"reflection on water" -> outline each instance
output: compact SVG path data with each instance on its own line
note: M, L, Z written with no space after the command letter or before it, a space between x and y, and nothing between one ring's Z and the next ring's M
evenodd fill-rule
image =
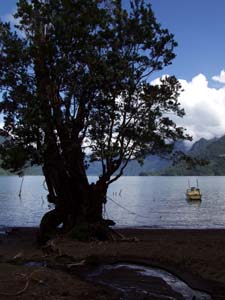
M121 299L125 300L134 299L134 294L136 299L153 299L168 299L173 300L180 299L189 300L193 299L204 300L211 300L211 296L204 292L198 291L193 289L180 279L172 274L164 270L141 265L131 264L120 264L113 265L103 265L87 275L87 279L96 282L110 286L122 292Z
M147 226L157 228L225 228L225 177L198 177L199 186L202 193L202 202L187 202L185 193L188 185L188 177L180 177L123 177L111 185L108 192L108 201L104 210L105 217L115 220L118 226ZM21 183L21 178L14 176L8 177L0 176L0 225L9 226L37 226L44 213L49 209L46 197L47 192L43 186L44 176L25 176L20 199L19 194ZM95 181L96 178L90 176L90 181ZM195 182L195 178L191 179Z
M187 203L190 205L194 206L198 208L200 207L202 202L200 201L202 200L193 200L186 198Z
M0 176L0 225L9 226L38 226L42 216L48 209L48 204L46 200L46 196L47 192L43 187L44 176L26 176L24 179L22 188L21 193L21 198L19 195L21 184L21 178L17 176Z

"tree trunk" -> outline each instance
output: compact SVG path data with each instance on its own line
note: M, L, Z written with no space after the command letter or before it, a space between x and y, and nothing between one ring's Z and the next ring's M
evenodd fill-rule
M72 237L84 240L88 240L92 238L103 239L107 239L107 222L103 218L102 212L103 210L103 206L106 202L107 185L101 180L95 183L89 184L88 181L84 180L76 174L76 176L68 176L63 166L58 162L51 165L48 161L43 168L44 173L49 192L48 197L48 201L54 204L55 208L44 215L41 221L40 226L39 242L44 243L53 236L60 230L63 234L68 234Z

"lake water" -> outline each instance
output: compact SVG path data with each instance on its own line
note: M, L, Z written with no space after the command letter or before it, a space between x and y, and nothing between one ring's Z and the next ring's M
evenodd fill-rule
M198 181L203 195L201 203L190 203L186 201L185 193L189 179L192 185L196 185L196 177L185 177L122 177L109 188L107 204L105 208L105 216L115 221L117 226L164 228L225 228L225 176L217 177L211 176L198 177ZM44 180L44 176L25 176L23 184L21 198L18 196L22 179L15 176L6 177L1 175L0 180L0 226L38 226L42 216L49 208L46 198L47 191L44 188L43 184ZM94 181L95 177L90 177L90 181Z

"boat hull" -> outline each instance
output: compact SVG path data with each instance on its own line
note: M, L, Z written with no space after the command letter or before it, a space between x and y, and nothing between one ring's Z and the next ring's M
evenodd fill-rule
M191 191L189 188L186 193L186 197L190 200L201 200L201 194L199 189L193 189L192 187Z
M201 195L187 195L188 200L201 200Z

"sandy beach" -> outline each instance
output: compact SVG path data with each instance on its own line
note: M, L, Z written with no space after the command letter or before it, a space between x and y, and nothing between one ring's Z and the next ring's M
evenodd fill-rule
M116 230L124 235L125 240L117 242L102 242L94 241L86 243L58 237L50 241L48 246L40 248L36 243L37 228L14 228L5 235L1 235L0 240L0 299L8 299L12 297L18 299L118 299L118 293L107 287L89 282L82 277L83 273L102 263L130 262L153 266L162 268L174 274L189 284L192 288L208 292L216 300L225 299L225 230L198 230L124 229Z

